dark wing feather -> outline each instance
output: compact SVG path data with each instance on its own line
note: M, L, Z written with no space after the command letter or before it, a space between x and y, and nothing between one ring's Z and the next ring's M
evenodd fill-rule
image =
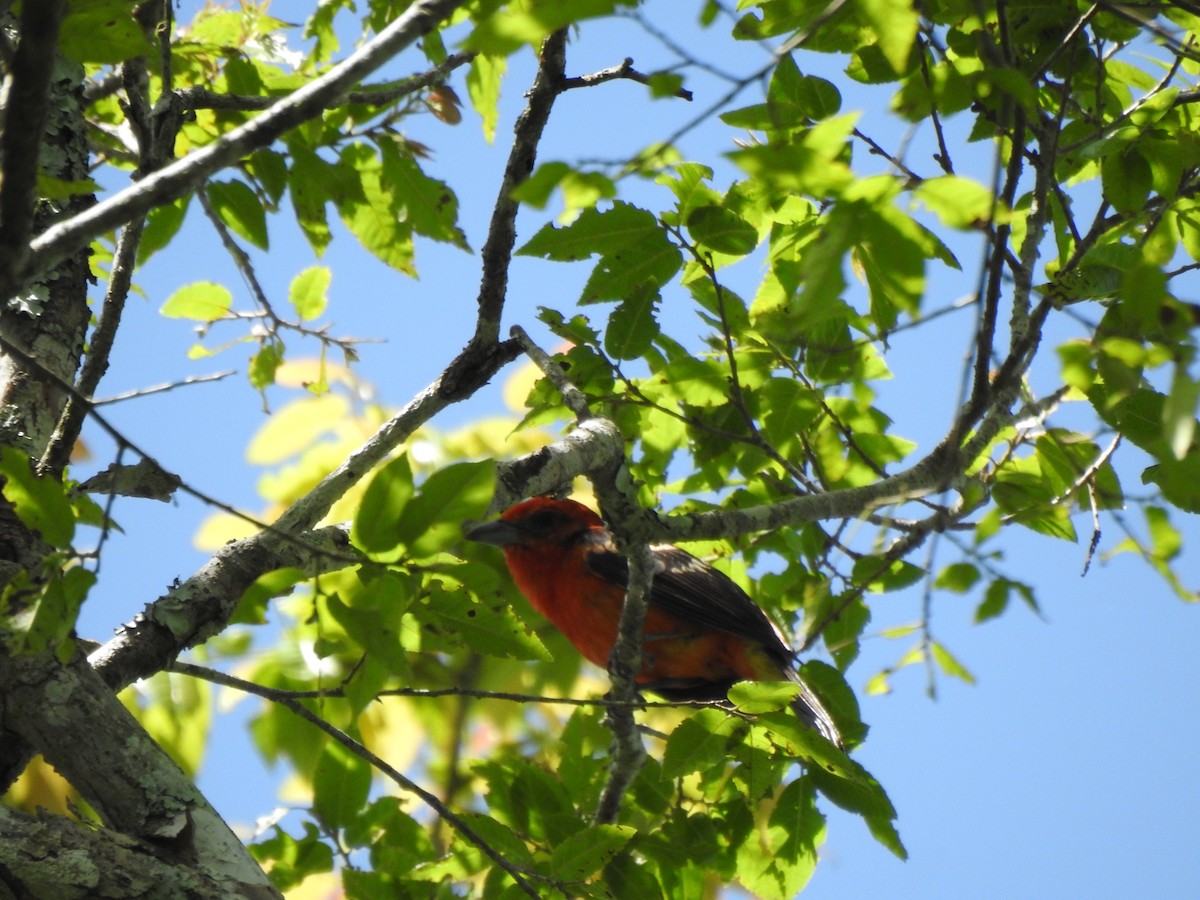
M656 545L651 548L656 562L649 604L665 612L704 627L733 634L758 643L785 669L790 669L793 654L766 615L742 589L724 574L683 550L670 545ZM625 587L628 582L627 559L618 551L608 535L597 530L588 536L589 549L585 558L590 569L607 580Z
M682 619L757 642L780 665L781 675L799 685L802 690L792 705L799 719L839 747L843 745L838 729L818 697L793 668L794 654L766 615L742 589L724 574L684 551L669 544L651 547L656 563L649 604ZM616 548L607 532L595 528L585 538L588 548L585 558L590 569L598 575L624 588L628 582L627 560ZM732 683L696 682L676 685L662 683L647 686L668 699L723 699Z

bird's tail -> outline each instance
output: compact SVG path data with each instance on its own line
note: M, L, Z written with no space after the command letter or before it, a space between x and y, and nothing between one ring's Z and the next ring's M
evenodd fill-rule
M844 743L840 733L832 717L816 694L804 681L799 673L789 667L787 671L790 680L794 681L800 688L800 692L791 705L802 724L815 730L840 749L844 749Z

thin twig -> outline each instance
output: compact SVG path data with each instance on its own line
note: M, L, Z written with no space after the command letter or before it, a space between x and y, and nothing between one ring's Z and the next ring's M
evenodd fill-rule
M139 215L122 230L116 247L101 312L88 342L87 349L72 395L68 397L59 421L39 463L40 471L60 473L67 464L90 407L76 398L92 396L108 368L112 349L132 280L145 219Z
M633 58L626 58L621 64L588 74L564 79L561 84L562 90L567 90L594 86L609 81L623 79L631 80L647 86L650 82L650 77L633 68ZM690 102L693 98L692 92L681 87L673 92L673 96L686 100Z
M562 397L565 405L581 422L591 418L593 414L588 405L586 397L568 378L560 366L534 342L520 326L513 326L509 333L518 342L523 350L551 382Z
M118 445L118 451L129 450L165 472L171 471L163 466L150 454L123 434L104 416L98 412L91 400L80 393L69 383L59 378L47 369L36 359L12 342L0 335L0 349L14 357L24 366L69 395L83 407L92 419ZM250 524L258 530L270 533L282 540L293 543L321 554L327 553L326 549L310 546L277 523L268 523L240 510L181 480L178 489L200 501ZM346 556L343 561L347 563L357 563L361 561L358 557Z
M473 52L457 52L449 55L442 63L425 73L398 81L366 86L326 100L324 109L339 109L349 104L382 107L390 106L420 90L442 83L450 73L473 60L477 54ZM214 92L204 87L197 86L178 90L177 95L187 109L196 110L206 109L220 111L249 112L266 110L279 101L279 97L255 95L237 95Z
M165 392L192 385L219 381L236 374L236 370L231 369L205 375L189 376L178 381L163 383L149 387L136 389L93 400L92 406L97 407L126 401Z
M528 873L517 867L483 838L459 815L442 803L440 799L376 755L361 743L308 709L297 699L277 697L274 701L332 738L357 756L363 759L405 791L415 795L447 822L465 839L476 847L507 873L524 893L537 899L542 896L525 877ZM248 683L243 689L255 693Z

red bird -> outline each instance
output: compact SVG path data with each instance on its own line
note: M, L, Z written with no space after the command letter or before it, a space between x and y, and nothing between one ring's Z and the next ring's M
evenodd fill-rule
M791 680L802 689L793 706L800 720L840 747L843 743L830 715L793 668L794 654L764 612L729 577L673 545L652 546L655 568L644 628L642 668L635 678L639 685L671 700L724 700L731 685L742 680ZM587 660L605 668L616 639L628 578L627 563L597 513L574 501L538 497L513 505L496 521L474 528L466 538L502 547L513 580L535 609L556 625Z

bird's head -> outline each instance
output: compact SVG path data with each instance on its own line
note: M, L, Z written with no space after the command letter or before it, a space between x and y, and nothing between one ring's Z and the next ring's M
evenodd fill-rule
M594 512L576 501L546 497L536 497L511 506L498 520L478 526L464 536L469 540L505 547L517 545L528 546L569 543L591 530L604 527L602 519Z

